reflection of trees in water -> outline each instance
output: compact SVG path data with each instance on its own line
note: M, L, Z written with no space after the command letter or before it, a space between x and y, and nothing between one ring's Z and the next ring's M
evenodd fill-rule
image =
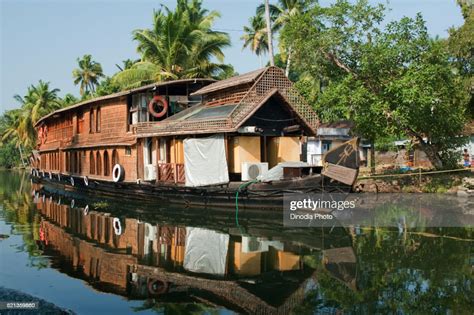
M341 309L348 313L423 313L444 313L449 312L467 314L474 308L474 297L472 285L472 263L474 256L472 251L474 242L472 228L421 228L416 231L406 231L402 233L393 228L367 228L354 238L354 249L357 255L357 289L353 290L340 282L336 281L321 267L317 282L297 311L303 313L320 310L329 312Z
M31 188L28 174L24 172L4 171L0 171L0 209L3 213L5 221L12 224L12 229L11 233L17 235L21 235L24 244L17 246L16 250L29 253L29 266L35 267L40 269L48 266L48 262L47 258L41 256L42 252L36 242L39 238L39 227L40 217L34 210L34 206L30 195Z

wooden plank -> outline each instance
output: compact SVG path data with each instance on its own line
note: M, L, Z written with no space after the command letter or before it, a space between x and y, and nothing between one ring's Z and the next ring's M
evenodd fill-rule
M353 185L356 179L358 174L358 170L339 165L334 164L330 163L327 163L324 168L322 172L323 175L331 178L348 185Z

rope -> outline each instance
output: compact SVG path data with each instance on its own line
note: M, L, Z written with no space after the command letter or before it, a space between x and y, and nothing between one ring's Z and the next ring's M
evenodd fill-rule
M236 192L235 201L236 210L235 214L235 218L236 224L239 228L240 230L240 227L238 219L238 215L239 211L238 202L239 192L240 194L241 190L245 189L249 186L254 183L258 182L260 181L256 179L248 182L246 182L244 183L239 186Z
M435 174L442 173L457 172L468 171L471 169L457 169L453 170L448 170L434 171L422 172L412 173L398 174L394 174L378 175L368 176L358 177L358 180L365 179L380 178L389 177L408 176L418 176L428 174Z

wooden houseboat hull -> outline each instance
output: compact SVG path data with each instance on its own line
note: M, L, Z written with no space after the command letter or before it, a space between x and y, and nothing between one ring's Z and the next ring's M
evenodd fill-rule
M283 195L291 193L303 193L334 192L347 193L351 191L352 186L334 182L329 178L319 174L298 179L284 180L271 183L255 183L244 189L241 188L244 183L240 182L235 182L225 185L202 187L186 187L178 185L156 185L152 183L131 183L125 182L119 183L97 180L90 180L86 186L84 179L80 177L53 174L51 179L48 175L32 177L33 181L44 185L44 189L50 192L58 193L62 192L74 198L84 194L93 197L97 197L139 201L147 203L160 204L167 203L192 207L205 207L235 209L238 191L238 207L244 209L283 210ZM70 184L73 177L74 185Z

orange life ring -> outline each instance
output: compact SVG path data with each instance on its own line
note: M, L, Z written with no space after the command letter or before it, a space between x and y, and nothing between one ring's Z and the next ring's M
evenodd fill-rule
M148 287L148 290L149 294L156 296L164 293L167 292L168 288L168 283L157 279L149 279L147 287Z
M162 117L167 113L168 109L168 103L165 98L159 95L155 95L148 105L148 110L152 116L158 118ZM162 110L158 113L155 109L155 105L157 105L161 104Z

